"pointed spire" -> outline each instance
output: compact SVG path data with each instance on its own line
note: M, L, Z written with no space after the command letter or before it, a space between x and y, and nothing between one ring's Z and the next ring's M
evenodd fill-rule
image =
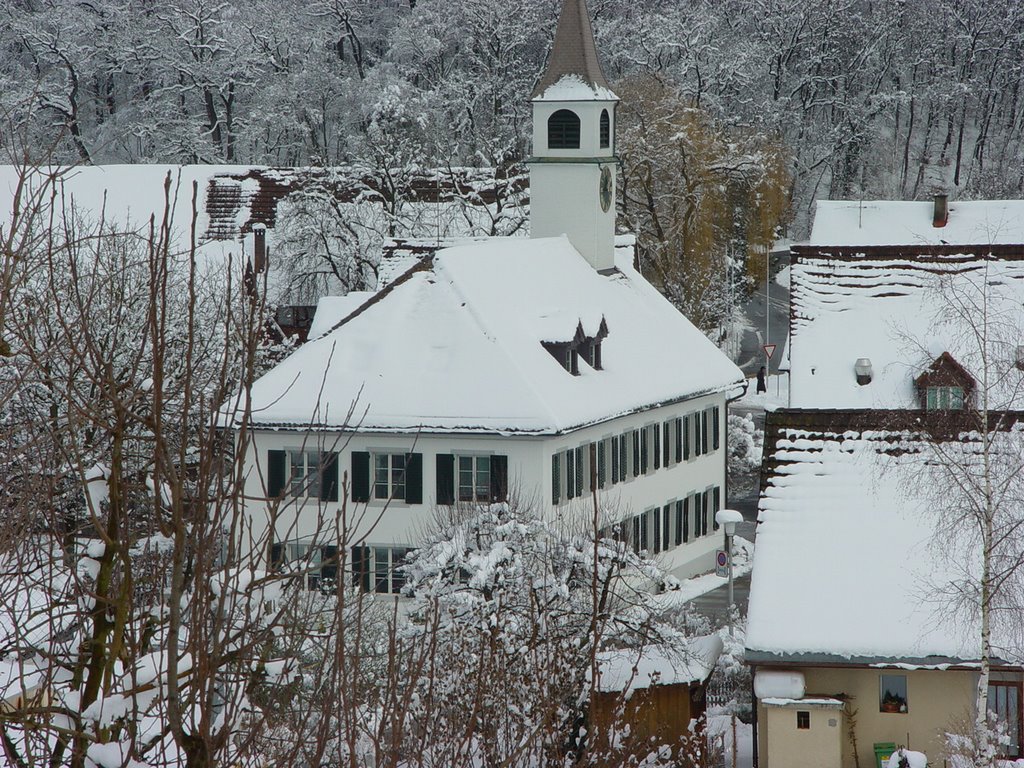
M599 61L589 14L586 5L586 0L563 0L562 8L556 31L553 45L545 73L535 88L531 98L540 96L565 75L577 75L585 84L610 91Z

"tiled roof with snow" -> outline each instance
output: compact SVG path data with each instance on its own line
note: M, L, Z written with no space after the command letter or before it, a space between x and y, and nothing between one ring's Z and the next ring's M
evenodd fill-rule
M953 201L948 204L948 221L944 227L933 227L933 203L917 201L825 201L817 201L815 217L809 244L816 246L861 247L900 245L909 246L944 245L991 245L1024 243L1024 200L966 201Z
M309 342L253 385L253 419L256 425L337 427L347 425L369 431L478 431L507 433L556 433L673 401L737 387L744 379L739 369L631 267L631 249L620 249L617 273L599 275L564 237L546 239L496 238L483 243L443 250L414 267L331 332ZM593 370L581 359L579 376L570 375L541 343L558 331L562 341L571 341L580 323L592 330L604 318L610 333L602 342L603 370Z
M1015 361L1016 349L1010 338L1024 323L1024 201L952 204L947 234L959 233L968 240L986 210L993 220L1019 208L1015 245L1008 241L995 245L916 245L911 241L896 246L858 245L858 236L848 226L853 203L820 203L812 240L821 244L795 247L791 273L791 317L787 353L791 379L791 406L803 408L917 408L914 379L945 351L979 379L982 361L969 331L980 320L983 295L987 300L992 332L1006 332L1006 345L988 360L1002 375ZM912 222L924 216L919 203L866 203L875 217ZM1024 406L1019 379L1010 376L994 407L1017 408ZM870 385L858 385L853 366L861 357L870 360L874 372ZM1011 240L1011 227L1003 226L1000 231ZM969 221L962 220L966 209L973 212ZM876 239L896 242L895 235Z
M749 605L746 641L749 658L761 660L931 664L967 662L981 658L977 619L954 607L954 596L977 575L980 551L970 525L943 528L950 511L936 502L939 474L923 472L925 456L931 456L914 421L921 413L899 412L907 428L899 428L900 416L859 411L780 411L769 414L766 430L764 480ZM1019 663L1020 645L1013 623L994 620L994 656ZM961 456L975 456L976 441L954 424L938 439ZM1021 441L1020 432L1008 427L995 436L1011 449ZM1022 413L999 415L1007 427L1020 423Z

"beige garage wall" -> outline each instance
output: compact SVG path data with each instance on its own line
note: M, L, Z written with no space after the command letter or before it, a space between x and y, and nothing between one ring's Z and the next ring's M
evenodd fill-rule
M845 694L852 698L847 709L856 710L855 723L860 768L872 768L875 764L873 744L879 742L890 742L926 753L931 763L939 765L943 748L942 733L970 717L974 707L976 673L971 671L914 670L854 668L800 668L805 675L807 696ZM759 755L761 768L783 768L800 765L801 744L797 737L795 709L759 706ZM879 688L881 674L907 675L908 713L883 713L879 711ZM845 719L840 722L841 768L856 768L849 740L849 731ZM828 717L828 709L812 711L811 733L815 731L815 715ZM818 761L817 768L833 764Z

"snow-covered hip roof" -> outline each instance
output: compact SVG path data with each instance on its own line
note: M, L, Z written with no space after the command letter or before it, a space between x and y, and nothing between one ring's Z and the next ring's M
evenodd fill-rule
M540 434L558 433L666 403L738 387L744 378L735 365L622 258L614 275L597 274L564 237L546 239L496 238L486 242L443 250L413 268L323 336L313 339L253 385L252 420L258 425L359 429L369 431L455 431ZM580 358L578 376L571 375L541 341L571 341L581 325L590 334L604 318L609 333L602 341L602 369L597 371Z

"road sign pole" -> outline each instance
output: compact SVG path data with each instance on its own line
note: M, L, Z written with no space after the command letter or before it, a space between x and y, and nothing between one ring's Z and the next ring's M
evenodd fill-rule
M731 637L733 634L733 621L734 589L733 558L733 535L727 534L728 576L729 631Z

